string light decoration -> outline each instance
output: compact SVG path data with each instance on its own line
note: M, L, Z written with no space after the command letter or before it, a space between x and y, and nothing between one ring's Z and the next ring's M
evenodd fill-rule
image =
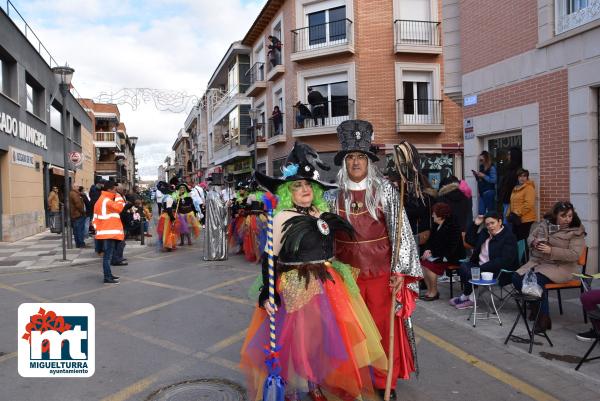
M110 103L120 105L129 105L134 112L141 104L153 103L157 110L166 112L179 113L189 112L192 108L198 105L203 109L204 107L204 100L193 94L189 94L185 91L177 91L160 89L144 88L123 88L116 92L103 92L93 100L98 103Z

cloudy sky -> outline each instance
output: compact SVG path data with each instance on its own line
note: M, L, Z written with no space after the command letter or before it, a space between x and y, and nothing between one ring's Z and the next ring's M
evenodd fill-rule
M65 62L75 69L73 84L82 97L95 98L102 93L118 92L121 88L152 88L186 92L191 95L201 95L209 79L231 42L242 39L264 4L264 0L11 0L37 34L59 64ZM159 111L149 102L134 111L126 104L119 106L122 120L126 125L129 136L139 136L136 153L142 178L155 179L158 165L163 161L186 118L188 111L178 114Z

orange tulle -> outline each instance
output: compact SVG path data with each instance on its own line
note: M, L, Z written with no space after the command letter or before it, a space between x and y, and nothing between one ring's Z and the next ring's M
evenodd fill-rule
M162 244L164 249L175 249L177 242L179 234L179 229L180 223L177 219L174 223L170 221L170 219L167 213L162 213L157 224L157 233L162 239Z

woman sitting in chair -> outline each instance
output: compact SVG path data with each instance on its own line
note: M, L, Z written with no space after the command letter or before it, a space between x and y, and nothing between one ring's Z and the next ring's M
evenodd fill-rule
M579 268L577 262L585 244L585 230L571 203L567 202L557 202L548 214L544 216L545 220L532 227L527 243L530 250L530 260L513 274L513 283L518 291L522 288L523 277L531 268L535 271L537 282L544 290L541 303L537 304L541 309L534 331L539 333L551 329L547 292L544 288L546 284L567 282L573 279L572 273L577 273ZM537 310L533 310L529 317L532 321L537 314Z
M496 212L490 212L484 216L478 215L473 223L467 230L465 241L474 248L470 261L462 264L460 268L459 273L464 290L463 294L450 300L450 304L454 306L458 309L464 309L473 307L474 303L471 296L472 292L472 286L469 282L471 279L471 267L479 267L482 272L492 272L496 278L502 269L515 270L518 265L517 246L516 238L512 232L504 227L502 217ZM485 228L478 232L479 226L484 222Z
M424 246L425 250L421 258L421 264L424 269L424 280L427 287L427 292L422 299L426 301L433 301L439 299L439 293L437 289L437 277L443 274L450 264L456 264L461 259L465 257L465 250L463 244L462 235L459 227L454 221L451 214L451 210L448 204L439 202L433 205L432 210L432 216L434 224L429 238L427 242Z

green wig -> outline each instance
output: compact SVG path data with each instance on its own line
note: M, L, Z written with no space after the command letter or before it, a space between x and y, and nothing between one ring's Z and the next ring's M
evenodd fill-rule
M291 186L294 181L289 181L279 186L276 191L276 194L279 200L275 213L278 213L283 210L288 209L293 209L294 205L292 199L292 191ZM328 212L329 208L327 203L324 199L324 189L318 184L311 182L311 186L313 191L313 200L312 204L319 212Z

